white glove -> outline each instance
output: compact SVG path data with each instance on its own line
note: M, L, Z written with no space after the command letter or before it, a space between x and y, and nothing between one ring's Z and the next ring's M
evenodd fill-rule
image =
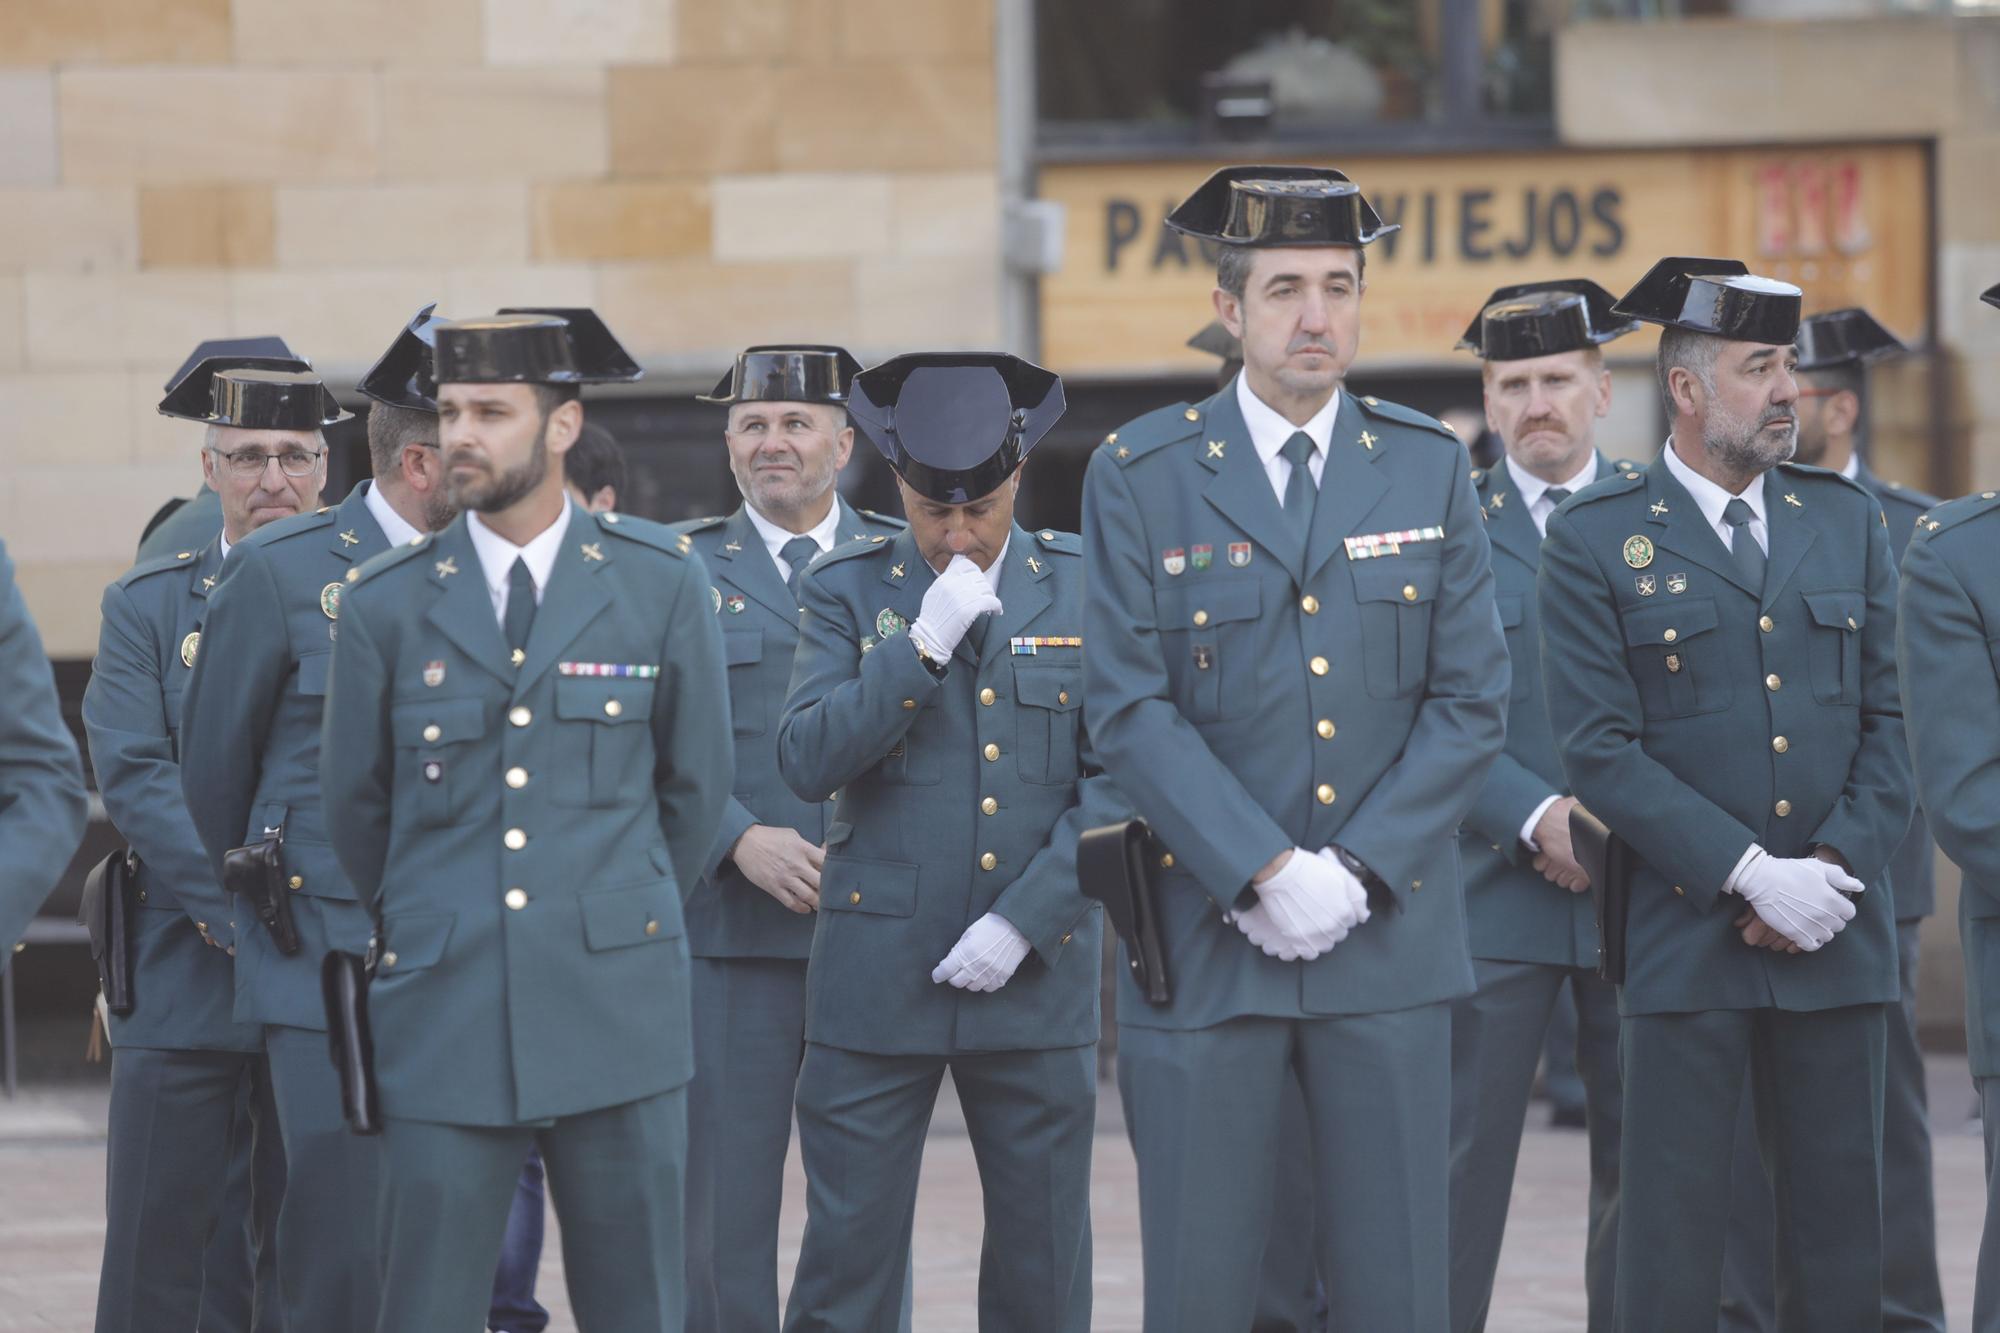
M1002 612L1002 605L983 571L965 555L955 555L924 595L919 614L909 631L935 660L941 663L951 655L975 619L982 614Z
M1829 942L1855 914L1855 907L1842 894L1863 891L1864 885L1835 864L1813 857L1794 859L1776 858L1758 848L1749 863L1738 873L1733 889L1751 905L1761 920L1802 949L1810 952Z
M1313 961L1323 951L1286 938L1272 920L1261 901L1247 910L1227 914L1227 919L1237 926L1250 942L1268 955L1284 961Z
M1269 956L1308 961L1329 950L1369 916L1364 887L1328 850L1315 854L1299 848L1276 875L1254 887L1260 899L1257 905L1238 916L1237 927Z
M1031 945L1024 935L1002 916L989 912L971 924L946 956L933 970L931 978L934 983L945 982L956 988L982 992L996 991L1006 984L1030 951Z

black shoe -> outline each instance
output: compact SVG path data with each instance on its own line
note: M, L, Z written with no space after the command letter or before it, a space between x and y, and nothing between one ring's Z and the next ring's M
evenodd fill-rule
M1551 1128L1562 1129L1585 1129L1587 1125L1587 1117L1585 1107L1558 1105L1552 1108L1549 1123Z

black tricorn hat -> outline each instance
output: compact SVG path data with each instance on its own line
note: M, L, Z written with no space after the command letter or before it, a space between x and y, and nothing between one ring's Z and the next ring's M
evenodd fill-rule
M1990 305L2000 308L2000 284L1996 284L1982 293L1981 300Z
M384 353L356 384L358 391L373 400L390 406L433 413L437 411L435 369L435 326L445 321L434 316L435 303L430 303L416 313Z
M593 309L578 307L512 307L499 310L500 315L538 315L553 316L566 321L579 383L607 383L632 382L642 378L644 371L617 340L603 320Z
M903 355L859 373L853 380L847 407L852 417L901 478L920 494L944 504L966 504L998 489L1061 417L1067 404L1059 375L1019 358L999 353L954 352Z
M698 401L722 405L751 401L845 404L852 379L862 368L846 350L832 345L782 344L756 346L746 349L708 395L696 395Z
M437 322L435 326L436 383L527 383L563 385L629 381L643 374L593 311L583 310L539 311L507 308L491 316Z
M1185 345L1193 349L1215 357L1224 362L1240 362L1242 358L1242 346L1240 340L1219 320L1214 320L1187 339Z
M1801 322L1796 341L1799 371L1823 370L1850 363L1870 363L1905 352L1905 345L1863 308L1846 308L1812 315Z
M163 387L164 392L171 392L183 382L198 364L211 359L231 359L234 363L247 364L269 360L282 360L296 362L300 368L309 368L309 363L293 351L279 336L253 336L242 338L214 339L202 341L167 380Z
M350 418L312 370L297 368L298 363L267 358L275 363L262 366L229 365L202 376L200 367L158 406L163 415L220 426L251 430L316 431Z
M1562 279L1497 288L1456 345L1457 350L1468 350L1488 361L1521 360L1602 345L1637 329L1637 321L1612 315L1613 295L1588 279Z
M1797 337L1803 294L1796 285L1752 274L1739 260L1673 256L1659 261L1612 308L1614 314L1736 341L1778 345L1792 343Z
M1343 173L1329 168L1286 166L1235 166L1218 171L1167 216L1166 225L1184 234L1221 243L1258 247L1283 246L1363 246L1400 228L1400 224L1386 224Z

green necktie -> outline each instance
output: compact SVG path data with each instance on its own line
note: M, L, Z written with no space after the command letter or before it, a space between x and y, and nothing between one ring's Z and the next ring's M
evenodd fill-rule
M1730 548L1737 564L1753 592L1761 594L1764 585L1767 560L1765 553L1756 540L1749 526L1755 516L1748 503L1739 497L1730 499L1724 510L1724 521L1732 528Z
M806 567L820 552L818 544L809 537L800 536L791 539L784 543L779 552L779 557L786 562L790 569L787 585L795 603L798 601L799 581Z
M518 652L525 650L536 609L534 582L523 557L517 557L510 570L508 599L503 618L503 627L509 646Z
M1303 431L1295 431L1278 451L1292 465L1282 502L1283 510L1296 536L1303 542L1309 533L1313 511L1318 489L1307 464L1315 448L1312 438Z

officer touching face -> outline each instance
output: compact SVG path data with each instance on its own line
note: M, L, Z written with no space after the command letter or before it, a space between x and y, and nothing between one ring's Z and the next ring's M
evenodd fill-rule
M788 1333L878 1333L897 1324L925 1135L944 1071L950 1069L980 1169L986 1230L979 1287L979 1327L987 1333L1082 1333L1091 1323L1089 1172L1094 1113L1101 917L1077 886L1075 854L1079 833L1118 814L1083 725L1082 567L1074 535L1019 527L1014 512L1021 461L1063 413L1057 376L1012 357L971 353L903 356L854 377L848 411L898 472L910 528L839 545L804 574L800 643L778 739L778 768L799 799L816 803L834 794L806 992L806 1051L798 1085L799 1134L808 1187L807 1224L785 1324Z
M1911 817L1910 781L1892 654L1895 570L1880 507L1862 488L1829 472L1795 466L1797 287L1752 275L1734 260L1662 259L1613 311L1664 326L1657 366L1673 434L1651 468L1591 485L1550 517L1539 586L1548 703L1565 772L1577 797L1635 850L1620 1008L1625 1111L1615 1305L1621 1333L1711 1328L1717 1318L1736 1111L1748 1084L1766 1171L1775 1183L1779 1326L1831 1333L1882 1329L1880 1148L1886 1004L1897 996L1894 908L1882 874Z

